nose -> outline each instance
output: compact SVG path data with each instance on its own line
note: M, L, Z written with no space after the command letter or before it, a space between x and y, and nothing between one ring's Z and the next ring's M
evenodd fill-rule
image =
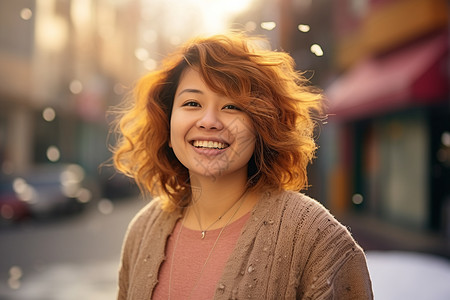
M203 113L197 122L197 127L204 129L209 129L207 130L214 129L219 130L223 129L224 126L219 117L219 112L218 112L213 109L208 109L203 112Z

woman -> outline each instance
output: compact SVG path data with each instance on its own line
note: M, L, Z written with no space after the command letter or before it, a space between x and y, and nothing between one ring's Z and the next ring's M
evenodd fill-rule
M119 299L295 299L372 299L372 291L364 254L346 229L319 203L298 192L307 186L306 168L316 149L313 134L315 122L313 115L321 112L321 95L309 88L305 79L293 69L293 59L286 53L259 49L261 41L239 34L230 34L192 40L166 59L160 69L142 78L135 89L134 102L123 114L119 126L122 137L114 153L114 161L119 170L135 178L141 189L150 193L155 199L139 212L130 225L124 242L119 279Z

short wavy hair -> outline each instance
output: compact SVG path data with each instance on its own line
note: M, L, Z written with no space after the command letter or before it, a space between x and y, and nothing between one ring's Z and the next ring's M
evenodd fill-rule
M189 67L195 67L200 73L208 87L217 93L233 99L250 117L256 132L256 143L254 153L248 165L248 188L260 191L267 190L301 190L307 187L307 166L314 156L316 145L314 138L314 129L318 122L322 111L322 95L318 90L312 87L302 73L294 69L294 62L291 56L285 52L271 51L257 45L268 44L263 38L245 36L243 32L192 39L165 59L159 69L148 74L139 80L126 107L122 107L116 128L119 138L113 150L113 160L117 169L127 175L134 178L141 190L161 198L167 211L188 205L192 191L189 181L189 172L178 160L169 145L170 135L169 127L174 96L182 73Z

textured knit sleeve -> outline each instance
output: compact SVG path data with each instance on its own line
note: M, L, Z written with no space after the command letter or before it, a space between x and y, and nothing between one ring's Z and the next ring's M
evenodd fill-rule
M302 274L301 285L301 290L296 298L307 299L373 299L371 283L363 250L359 247L347 229L334 218L325 208L319 204L311 206L311 214L313 221L310 226L309 238L310 244L308 261Z
M357 249L352 257L344 263L335 276L333 284L333 299L373 299L372 289L369 274L367 269L365 256L361 249Z
M122 246L122 251L120 264L119 271L118 288L118 292L117 299L119 300L123 300L127 299L128 288L129 282L129 277L130 261L129 256L130 250L129 241L128 243L126 242L130 240L129 235L129 231L127 231L124 242Z
M153 200L140 211L136 215L129 224L122 247L121 260L119 269L118 288L117 300L124 300L129 298L129 293L128 289L130 282L139 247L145 229L148 224L148 220L156 204L156 200Z

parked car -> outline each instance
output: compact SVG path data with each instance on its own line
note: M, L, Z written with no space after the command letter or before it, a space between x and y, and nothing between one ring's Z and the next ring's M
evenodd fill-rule
M8 176L0 176L0 225L7 224L15 222L20 221L30 216L29 207L27 203L20 199L13 189L13 178Z
M27 205L30 215L37 218L44 218L82 211L86 205L92 198L92 192L87 187L85 180L85 172L83 168L76 164L57 164L49 164L39 165L34 167L26 173L18 175L12 180L12 188L17 198Z
M112 167L103 167L100 171L100 180L102 197L113 200L122 199L127 199L137 197L140 193L138 188L134 180L117 171Z

